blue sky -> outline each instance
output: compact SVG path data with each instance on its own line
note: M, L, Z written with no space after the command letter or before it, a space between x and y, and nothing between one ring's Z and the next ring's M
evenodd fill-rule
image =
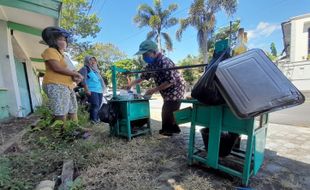
M304 14L310 13L310 0L239 0L238 4L237 11L232 17L228 17L225 13L219 12L216 16L216 28L218 28L229 25L229 21L234 20L241 19L241 27L245 28L249 35L248 47L253 48L261 48L268 51L271 43L274 42L279 53L283 50L281 23L288 20L292 17ZM90 13L95 13L103 20L100 24L101 30L96 39L87 39L93 42L113 43L130 58L138 49L139 45L145 38L149 28L139 28L134 24L133 19L137 12L137 8L141 3L145 3L152 5L153 0L94 0ZM177 25L166 31L172 36L174 46L174 50L167 55L176 62L184 58L189 54L194 55L198 55L198 47L196 39L196 31L190 27L184 32L181 42L177 41L175 37L175 33L179 26ZM177 11L172 15L178 18L185 18L192 0L162 0L164 7L172 3L176 3L180 6Z

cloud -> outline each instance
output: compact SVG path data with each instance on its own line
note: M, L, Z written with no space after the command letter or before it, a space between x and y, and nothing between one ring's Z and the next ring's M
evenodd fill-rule
M255 29L247 31L248 35L248 39L250 40L256 38L264 37L268 37L274 32L281 29L281 26L276 24L273 24L265 22L260 22Z
M270 46L271 45L265 42L261 43L249 43L247 47L250 49L255 48L260 48L265 50L269 50Z

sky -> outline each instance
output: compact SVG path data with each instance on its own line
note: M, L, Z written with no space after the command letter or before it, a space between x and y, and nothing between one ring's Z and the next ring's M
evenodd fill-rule
M236 13L229 17L222 11L216 14L216 30L224 26L228 26L230 21L241 19L241 27L245 28L249 38L248 45L249 48L260 48L270 52L270 43L275 42L277 51L281 53L283 49L283 45L281 23L287 21L292 17L310 13L310 0L238 0L238 4ZM146 35L150 28L138 28L133 19L137 12L138 6L143 3L153 5L153 0L93 0L93 5L89 12L96 13L101 20L100 24L101 30L95 39L86 39L93 42L111 43L115 45L130 58L134 57L135 52L138 50L139 45L146 37ZM165 31L169 33L172 38L173 44L173 51L166 54L176 63L189 55L198 55L199 53L196 37L197 32L194 28L190 27L184 32L180 42L175 39L175 34L180 25L177 25ZM163 8L166 8L169 4L174 3L178 4L178 8L172 15L177 18L183 18L187 17L189 8L193 0L162 0Z

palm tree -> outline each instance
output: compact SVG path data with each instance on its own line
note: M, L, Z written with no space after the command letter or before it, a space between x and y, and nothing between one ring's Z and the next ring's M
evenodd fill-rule
M224 9L228 15L232 15L236 10L237 4L237 0L207 0L209 1L201 0L195 0L191 5L189 10L188 17L184 19L180 19L180 27L176 33L176 39L181 40L183 32L190 26L197 28L197 39L200 51L204 58L205 64L208 60L208 50L207 43L209 38L214 31L215 23L215 13L219 11L220 9Z
M165 45L167 50L171 51L173 47L172 41L170 35L167 33L162 31L177 24L178 23L178 19L174 17L171 17L172 13L177 9L178 5L176 4L170 4L167 9L163 10L161 2L161 0L155 0L153 1L154 5L154 8L153 8L146 4L142 4L139 6L137 15L134 18L134 22L137 23L138 27L141 28L147 26L151 28L151 30L147 35L147 39L151 39L155 38L156 39L159 50L160 51L162 51L161 40L162 36L165 41Z

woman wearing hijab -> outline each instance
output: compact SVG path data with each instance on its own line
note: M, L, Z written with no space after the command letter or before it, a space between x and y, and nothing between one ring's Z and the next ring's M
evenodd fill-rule
M84 59L84 67L80 69L79 73L84 77L83 81L81 83L88 98L88 102L90 103L89 114L90 112L90 121L94 124L99 123L100 121L98 115L98 111L99 111L103 96L103 92L105 88L105 85L97 65L97 61L95 57L90 56L86 56Z

